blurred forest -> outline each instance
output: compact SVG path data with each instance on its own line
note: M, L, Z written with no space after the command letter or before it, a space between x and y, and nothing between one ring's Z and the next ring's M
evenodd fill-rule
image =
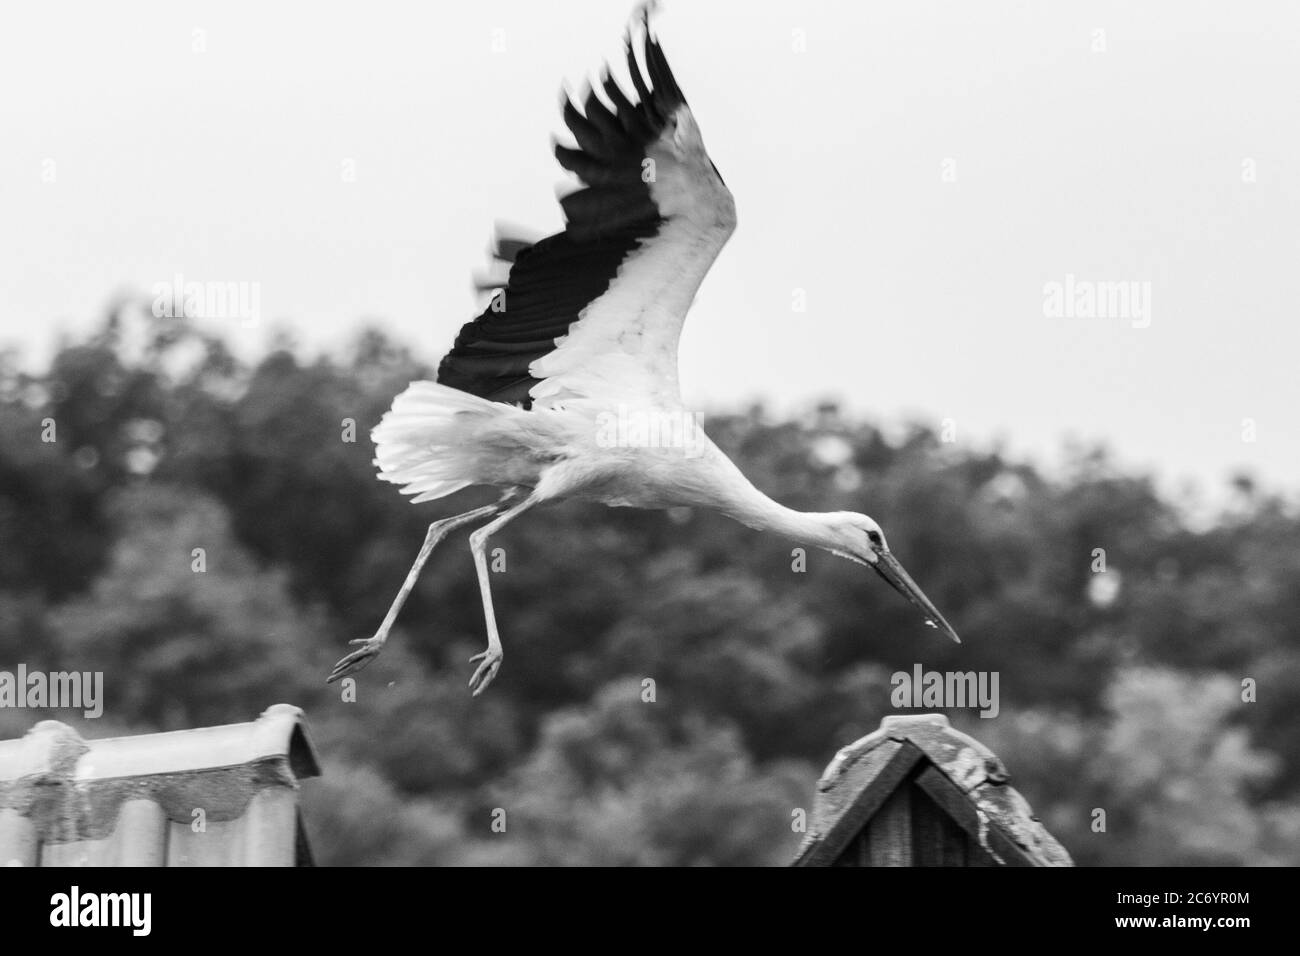
M760 408L710 419L707 430L763 490L795 508L864 510L881 520L903 562L964 637L959 647L937 637L899 596L862 568L816 551L796 574L789 545L707 513L616 510L570 503L534 512L495 539L508 563L493 579L507 660L492 689L474 701L465 686L484 635L474 570L462 535L447 541L429 564L383 656L359 676L356 703L322 680L349 640L373 634L433 519L485 501L483 490L418 507L375 478L368 432L399 390L432 370L403 345L366 330L344 355L307 362L279 347L250 367L191 325L120 309L84 342L65 343L42 375L23 371L15 354L0 356L0 666L105 671L105 717L0 709L0 739L22 735L41 715L71 722L88 738L250 720L276 701L303 706L325 775L304 785L307 825L319 862L330 864L786 864L799 842L791 810L810 807L818 774L838 748L875 729L889 709L889 674L913 667L1001 672L1001 715L949 714L1006 761L1014 783L1080 864L1300 864L1300 519L1292 502L1241 477L1214 525L1188 522L1145 476L1122 473L1099 448L1074 448L1061 475L950 443L918 425L897 441L825 404L797 420L775 421ZM1258 702L1242 702L1242 678L1258 681ZM491 832L495 807L507 810L507 832ZM1107 810L1107 832L1090 829L1096 807ZM642 702L642 679L655 680L656 701ZM57 441L41 441L45 418L55 420ZM190 568L197 547L206 549L206 572ZM1105 549L1107 572L1093 572L1096 548Z

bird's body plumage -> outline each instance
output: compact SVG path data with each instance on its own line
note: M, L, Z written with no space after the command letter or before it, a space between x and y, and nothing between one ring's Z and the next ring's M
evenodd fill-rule
M373 432L381 478L399 484L420 503L474 484L535 489L540 499L581 496L607 504L649 508L671 507L693 490L705 505L717 498L716 479L741 475L702 432L692 430L694 444L601 442L603 416L692 422L680 394L677 357L681 329L699 286L736 226L734 201L705 150L696 124L646 19L641 67L629 35L627 64L638 99L634 102L610 76L578 106L566 98L563 115L577 147L555 146L560 164L578 176L584 186L563 199L567 229L534 243L508 238L497 242L498 260L510 262L509 272L482 313L464 326L440 366L437 383L413 382Z
M734 201L703 145L698 126L650 30L648 6L640 15L641 63L629 32L626 62L636 97L628 96L609 75L577 105L566 99L562 112L576 145L554 147L559 164L577 176L583 186L560 200L567 220L564 231L535 242L500 236L494 257L509 270L482 313L463 327L439 367L437 382L412 382L373 431L379 475L419 503L443 497L471 485L496 486L505 492L498 504L434 523L406 582L375 637L341 660L329 679L355 671L374 659L432 547L452 528L489 515L494 519L470 535L488 627L489 646L470 684L477 695L494 679L502 654L487 580L486 539L527 508L562 498L583 498L611 506L655 509L684 506L712 509L749 525L871 565L955 639L956 635L892 557L874 520L850 512L805 513L786 508L760 492L706 435L681 399L677 368L678 345L685 317L706 274L737 225Z
M695 420L683 405L657 407L668 440L619 442L619 416L637 415L588 400L558 407L536 406L528 410L471 396L432 382L415 382L401 394L374 433L381 478L400 485L416 502L432 500L474 484L534 490L540 500L577 497L613 506L659 509L685 505L721 509L743 502L754 488L723 452L695 424Z

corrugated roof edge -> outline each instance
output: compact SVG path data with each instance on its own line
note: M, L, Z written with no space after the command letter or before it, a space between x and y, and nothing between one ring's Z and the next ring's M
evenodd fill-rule
M37 774L64 774L78 782L180 773L246 765L268 757L284 757L297 780L320 776L319 761L304 729L302 709L288 704L276 704L265 710L256 721L205 728L85 741L71 727L54 720L39 721L22 739L0 741L0 793L4 783Z
M301 709L278 703L252 722L191 730L84 741L74 729L55 720L40 721L21 739L0 742L0 861L29 865L311 865L311 852L296 800L301 779L320 775L319 764L304 727ZM193 828L199 810L202 827Z
M1014 788L1006 785L1010 776L1000 758L979 741L952 727L944 714L894 715L883 717L880 728L840 750L819 779L812 823L795 862L804 858L831 829L835 820L852 802L836 791L845 781L845 776L856 764L887 741L910 742L963 791L984 818L1000 827L1035 864L1043 866L1073 866L1071 856L1035 817L1029 804Z

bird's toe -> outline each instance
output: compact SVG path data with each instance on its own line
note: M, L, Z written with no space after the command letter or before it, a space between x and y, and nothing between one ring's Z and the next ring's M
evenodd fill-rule
M477 697L491 684L500 668L502 655L489 650L476 655L471 659L471 663L481 661L469 681L469 687L473 696Z
M349 642L350 645L360 645L357 650L351 652L338 661L327 678L327 683L333 683L345 676L359 671L366 667L378 654L384 643L373 638L367 639L356 639Z

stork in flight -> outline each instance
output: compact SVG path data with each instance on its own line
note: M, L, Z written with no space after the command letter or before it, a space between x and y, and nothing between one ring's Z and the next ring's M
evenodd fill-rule
M562 198L565 230L533 243L499 236L493 256L510 271L486 310L462 328L434 381L416 381L400 394L372 433L380 476L422 503L476 484L502 489L498 502L432 523L412 568L376 634L339 661L329 676L331 682L365 667L380 652L427 559L440 540L457 528L490 519L470 534L489 640L468 683L475 697L489 686L504 659L489 586L487 542L511 521L538 504L572 497L646 510L686 506L713 509L743 523L869 566L922 611L929 625L960 639L890 551L880 526L867 515L849 512L802 513L783 506L756 489L726 455L702 434L678 442L609 441L610 414L653 416L656 421L689 419L678 388L677 351L684 319L703 278L737 225L733 197L706 152L697 124L650 28L649 4L629 28L625 55L635 95L627 95L607 70L578 106L566 96L562 114L577 148L554 145L559 165L577 176L583 187Z

